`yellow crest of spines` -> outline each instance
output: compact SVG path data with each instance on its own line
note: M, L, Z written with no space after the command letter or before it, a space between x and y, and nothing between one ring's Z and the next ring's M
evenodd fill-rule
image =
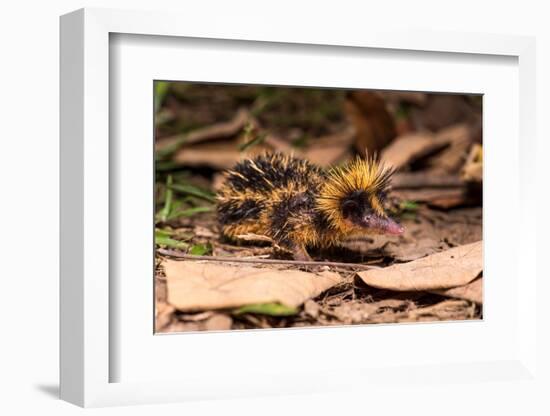
M375 196L379 192L387 189L393 170L386 167L373 157L362 158L358 157L342 166L337 166L328 171L326 182L321 189L320 194L317 200L317 207L326 214L334 226L340 226L343 219L340 208L343 200L351 194L358 191L365 191L370 197L370 202L373 207L379 214L384 215L380 200Z

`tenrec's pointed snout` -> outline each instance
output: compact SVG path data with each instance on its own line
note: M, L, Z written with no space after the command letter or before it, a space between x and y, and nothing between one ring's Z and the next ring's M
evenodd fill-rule
M399 235L403 234L405 230L404 227L392 219L391 218L387 218L386 220L385 218L385 223L382 228L385 232L386 234L395 235Z
M376 215L368 215L363 219L365 226L372 229L384 234L395 235L401 235L404 231L404 227L392 219L388 217L384 217Z

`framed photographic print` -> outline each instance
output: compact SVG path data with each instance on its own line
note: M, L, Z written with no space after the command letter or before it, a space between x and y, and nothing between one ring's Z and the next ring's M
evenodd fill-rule
M171 14L85 9L61 17L61 397L82 406L96 406L369 389L373 396L398 380L403 390L416 383L530 382L535 384L535 273L529 246L534 244L534 218L526 214L532 191L527 179L534 166L534 150L525 144L534 140L534 39L503 35L400 33L366 29L360 36L346 32L328 36L316 25L307 35L269 25L253 28L246 36L232 32L230 24L207 27Z
M482 319L482 95L246 85L209 84L180 81L155 81L155 240L157 248L155 288L155 333L242 329L298 328L333 325Z

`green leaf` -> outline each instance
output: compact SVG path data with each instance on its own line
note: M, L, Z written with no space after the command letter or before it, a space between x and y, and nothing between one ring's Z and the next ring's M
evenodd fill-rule
M404 211L417 211L419 207L418 203L417 203L413 201L402 201L400 204L400 209Z
M165 81L155 81L154 84L154 92L155 98L154 96L155 113L159 109L162 104L167 93L170 85L170 83Z
M172 230L155 228L155 239L169 237L175 234L176 233Z
M266 315L273 316L289 316L298 314L298 309L294 307L290 307L279 303L264 303L262 304L252 304L243 306L233 311L233 315L239 315L247 313L253 313Z
M168 220L170 220L182 217L190 217L194 215L199 213L210 212L213 210L213 207L207 206L196 206L198 207L194 207L178 211L174 211L169 215Z
M181 166L179 163L171 161L162 161L162 160L156 162L155 169L158 171L167 171L174 170Z
M210 202L215 202L215 194L207 190L202 189L190 184L174 184L169 187L173 190L186 195L190 195L198 198L206 200Z
M208 244L197 244L193 245L189 251L189 254L200 256L210 254L212 251L212 247L210 243L206 243Z
M189 245L186 243L182 241L176 240L169 237L159 236L160 235L155 235L155 243L160 246L164 246L172 248L183 249L187 249Z
M259 144L263 143L267 136L266 132L261 134L259 134L254 138L244 143L239 145L238 148L241 152L246 150Z
M160 211L159 216L161 221L164 222L166 221L172 210L173 191L170 187L172 184L172 176L168 175L166 180L166 184L165 201L163 209Z
M164 160L169 158L174 153L187 141L188 135L186 134L181 134L170 144L156 151L155 156L157 163Z
M163 238L170 237L179 241L185 241L189 240L193 238L193 233L185 233L177 230L165 229L156 228L155 231L155 238Z

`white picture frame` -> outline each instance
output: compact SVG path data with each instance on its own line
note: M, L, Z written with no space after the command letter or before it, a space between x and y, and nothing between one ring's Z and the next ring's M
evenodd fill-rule
M83 9L61 17L61 372L61 398L81 406L97 406L180 401L198 399L244 397L259 395L313 393L368 388L372 395L380 393L397 378L406 389L411 383L472 383L507 381L536 389L542 386L537 370L536 353L536 275L533 246L536 240L534 214L526 215L534 201L531 177L535 167L534 146L523 145L535 141L535 43L533 38L504 35L383 31L374 27L365 29L359 34L351 30L330 34L315 25L304 34L297 28L280 28L277 24L251 27L241 33L232 23L221 20L215 25L204 25L201 19L185 19L177 14L93 9ZM237 369L214 360L212 366L196 366L180 378L155 376L150 370L132 372L141 356L145 362L148 353L143 336L149 323L139 323L124 321L124 308L116 302L125 285L124 280L115 286L110 278L120 267L110 251L119 216L113 215L113 177L120 176L119 161L111 150L110 136L118 134L113 128L112 81L111 42L118 34L156 38L155 42L175 42L179 39L213 39L244 46L254 44L259 54L263 45L274 45L281 53L297 44L304 51L328 47L333 54L354 54L364 50L379 51L409 51L411 55L430 53L432 58L466 56L474 63L483 57L507 57L513 60L519 90L517 110L506 122L515 129L512 134L518 147L501 150L499 157L517 158L508 170L489 154L487 163L497 174L508 175L519 185L511 191L519 201L508 209L522 221L516 232L517 240L509 249L513 266L508 268L506 296L513 296L515 308L509 314L514 323L508 330L493 316L481 323L457 323L453 326L440 326L434 329L451 338L462 331L465 337L482 336L492 322L501 335L511 342L492 354L492 344L476 357L474 348L455 362L444 354L416 361L396 360L393 367L381 356L379 366L369 363L355 369L332 363L321 370L306 369L305 349L296 348L295 371L285 367L258 370L261 378L247 377L247 369L240 363L242 374L236 375ZM425 324L367 328L339 328L304 330L157 336L147 333L154 347L173 357L184 337L197 354L209 344L225 346L236 353L239 345L252 346L249 356L261 361L265 345L278 343L282 339L325 345L328 336L346 345L367 335L400 341L404 336L414 343L415 337L432 336L434 328ZM275 74L267 73L255 79L238 79L228 74L227 82L276 82ZM117 338L122 342L132 341L133 356L112 345ZM141 250L151 247L151 241L141 237L134 240ZM370 353L392 348L372 342ZM494 226L486 225L485 233L496 230L500 217L495 213ZM127 376L114 370L124 359ZM490 298L498 286L489 284L485 296ZM144 305L138 316L152 315L149 307ZM495 205L490 203L484 209L493 210ZM426 80L427 90L435 85ZM140 167L126 165L131 171Z

